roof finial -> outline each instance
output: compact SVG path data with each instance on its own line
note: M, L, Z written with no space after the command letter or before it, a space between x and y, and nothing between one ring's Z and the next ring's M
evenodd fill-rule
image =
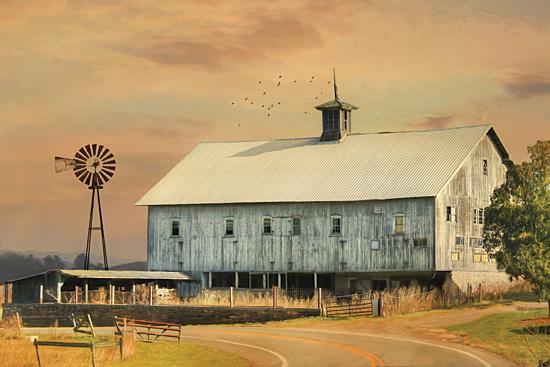
M337 87L336 83L335 68L333 68L333 76L334 82L333 80L334 92L335 100L339 101Z

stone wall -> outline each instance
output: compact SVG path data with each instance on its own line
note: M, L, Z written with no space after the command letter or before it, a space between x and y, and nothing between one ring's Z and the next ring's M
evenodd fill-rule
M259 323L312 316L319 316L320 312L316 309L301 309L258 307L200 307L155 305L157 306L139 305L60 304L4 304L3 317L9 317L18 312L23 321L23 326L50 326L57 318L60 326L71 326L67 316L72 314L79 315L90 313L95 326L113 326L114 316L156 321L176 323L184 325L215 324Z
M466 290L469 283L472 287L476 287L480 284L486 289L496 289L504 291L511 287L514 283L509 280L509 277L506 273L498 271L452 271L450 274L450 279L460 290Z

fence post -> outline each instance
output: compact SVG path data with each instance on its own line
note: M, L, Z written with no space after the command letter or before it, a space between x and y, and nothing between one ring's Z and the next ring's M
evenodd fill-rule
M88 281L85 281L84 288L84 301L86 304L89 303L89 295L88 291L89 291L88 285Z
M22 323L21 318L19 312L16 312L16 318L18 329L18 336L21 337L22 335Z
M77 286L75 286L75 304L78 304L79 298L79 287Z
M482 301L482 285L483 284L479 283L478 287L479 299L480 304Z
M136 287L135 282L132 282L132 304L136 304Z
M379 300L378 304L379 308L379 315L380 317L384 317L384 296L383 292L380 292L379 295Z
M149 286L149 304L150 306L153 305L153 286L151 283Z
M39 350L38 348L37 339L36 341L35 339L34 344L36 351L37 360L38 362L38 366L40 367L42 366L40 358Z
M274 286L272 288L272 298L273 308L277 308L277 288L278 287Z
M317 288L317 305L319 310L322 310L322 288Z
M230 291L229 298L230 307L234 307L234 287L230 287Z
M40 285L39 299L39 303L42 304L43 304L44 294L44 285Z

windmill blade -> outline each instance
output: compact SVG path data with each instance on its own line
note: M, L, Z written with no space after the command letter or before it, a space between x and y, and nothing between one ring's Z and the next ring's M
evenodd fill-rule
M90 156L84 147L81 147L78 152L80 152L80 153L84 158L84 160L87 160Z
M92 152L95 157L97 149L97 144L92 144L91 149L92 147Z
M114 171L112 172L108 170L103 170L102 172L110 176L111 178L114 174Z
M88 187L91 183L93 175L91 173L87 172L86 173L86 177L85 182L87 186L88 184Z
M99 171L98 174L100 175L104 182L105 182L109 181L110 177L103 172L104 171Z
M104 152L101 154L102 155L98 157L101 159L103 159L105 156L106 155L111 152L110 151L108 148L105 148Z
M74 159L68 158L58 157L54 157L55 172L58 173L72 169L77 165L77 163Z
M101 154L103 150L105 147L103 145L99 145L98 148L97 155L98 157L102 155Z
M90 176L90 173L88 171L84 171L84 173L79 177L77 178L83 183L85 183L86 179Z
M101 167L107 171L112 171L114 172L116 168L114 167L116 166L102 166L104 167Z
M113 158L115 156L111 153L106 156L104 157L99 158L103 161L106 161Z
M81 163L85 163L87 161L87 157L86 157L78 151L75 155L75 160L77 160L81 162Z
M90 145L89 144L84 147L88 153L88 157L94 156L93 155L93 153Z
M116 164L116 160L112 159L114 160L106 161L108 162L103 162L103 165L114 165Z

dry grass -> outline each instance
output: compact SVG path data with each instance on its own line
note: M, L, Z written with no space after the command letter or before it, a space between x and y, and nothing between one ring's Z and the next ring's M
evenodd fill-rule
M529 283L524 281L518 281L509 286L492 286L490 285L473 287L469 290L465 291L461 290L456 287L448 287L442 290L437 289L429 292L423 292L419 287L399 288L384 292L384 311L386 316L405 314L434 309L448 308L477 302L501 300L505 298L514 298L520 295L530 294L532 289Z
M22 336L16 320L12 319L6 319L0 322L0 359L2 367L35 367L37 364L37 358L35 348L30 337ZM40 358L44 366L68 367L91 366L91 352L89 349L73 348L49 347L40 347ZM118 345L107 347L96 348L95 354L98 365L103 365L120 360L120 354ZM84 341L80 338L59 335L52 329L51 335L41 335L39 340L72 341ZM129 357L134 354L135 344L130 340L124 346L125 355ZM111 339L109 340L101 340L99 342L112 343L116 342ZM91 340L86 338L85 342Z
M260 290L234 289L234 296L235 306L240 307L273 307L273 301L272 290ZM178 301L180 304L192 306L229 306L230 291L227 289L203 289L198 296ZM311 297L303 296L288 296L284 290L277 289L277 307L286 308L317 308L317 300L316 296Z

